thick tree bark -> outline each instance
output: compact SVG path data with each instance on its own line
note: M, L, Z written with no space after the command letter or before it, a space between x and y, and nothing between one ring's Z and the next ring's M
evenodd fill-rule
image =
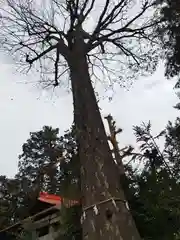
M69 63L72 86L74 109L74 115L77 132L77 139L81 164L81 189L83 197L82 204L84 210L83 213L83 239L90 240L114 240L118 239L125 240L139 240L140 237L130 213L125 202L125 197L118 180L119 176L118 170L113 160L107 140L107 138L94 92L89 75L87 60L83 50L83 45L76 46L69 57L68 62ZM114 198L118 199L116 202L109 199ZM106 201L103 203L99 203L102 201Z

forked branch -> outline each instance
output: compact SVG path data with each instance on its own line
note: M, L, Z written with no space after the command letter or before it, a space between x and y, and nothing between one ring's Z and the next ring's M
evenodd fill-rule
M141 71L148 72L152 72L157 64L156 59L157 52L155 46L153 27L158 22L147 15L148 11L153 8L154 0L144 0L137 6L133 0L117 0L115 1L105 0L98 5L98 0L67 0L63 1L53 0L46 1L40 0L5 0L6 6L0 7L1 23L1 33L3 46L20 58L20 62L24 61L31 66L36 65L35 62L41 61L40 66L41 69L46 69L43 74L43 78L45 78L45 72L54 74L55 86L59 81L58 77L66 69L68 64L64 67L64 59L67 63L67 57L78 46L84 46L84 50L90 65L94 64L93 68L93 77L97 76L97 66L105 66L107 72L106 77L110 79L113 74L117 78L121 79L125 76L124 71L128 71L127 78L133 76ZM84 27L88 20L89 16L95 19L97 23L92 31ZM137 7L133 14L132 18L130 12L132 7ZM117 67L112 63L118 63L119 69L117 73ZM99 12L94 11L96 6L98 6ZM155 56L153 62L151 56Z

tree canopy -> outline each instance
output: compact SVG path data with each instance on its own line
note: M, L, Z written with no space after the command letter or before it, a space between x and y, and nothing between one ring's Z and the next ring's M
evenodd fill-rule
M158 53L154 38L156 34L153 28L157 23L151 13L155 4L154 0L141 1L138 5L132 0L118 1L112 2L108 0L101 2L94 0L82 0L64 1L60 2L56 0L39 1L17 0L6 0L0 9L1 19L1 40L2 46L13 54L18 62L21 70L28 71L33 67L40 73L41 83L46 86L62 84L67 78L71 68L69 63L70 52L75 49L76 37L77 33L82 38L85 45L85 52L89 66L89 70L92 77L98 80L107 79L109 87L113 81L118 81L123 85L129 77L132 79L138 74L147 74L148 71L153 72L157 64ZM126 72L126 79L123 78Z

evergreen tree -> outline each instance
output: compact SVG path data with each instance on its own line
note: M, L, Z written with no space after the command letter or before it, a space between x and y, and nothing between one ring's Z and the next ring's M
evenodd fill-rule
M180 4L178 0L159 0L161 1L157 1L157 10L159 17L160 22L156 27L158 36L161 41L162 49L164 49L166 65L166 69L165 74L168 77L180 76L180 23ZM178 88L180 85L180 81L178 81L176 85Z
M62 162L61 160L60 167L60 175L59 179L60 185L60 191L62 195L68 198L70 198L80 200L82 197L80 190L80 160L79 158L77 146L75 134L75 129L73 125L70 131L66 131L64 135L60 138L62 142L64 151L64 158Z
M0 176L0 229L2 229L16 222L19 218L19 210L18 199L20 192L20 182L16 179L9 179L5 176Z
M32 188L38 192L42 191L46 191L50 193L55 193L59 190L58 187L58 182L60 175L60 171L59 167L60 163L63 158L63 145L62 140L58 137L59 129L52 129L52 127L44 126L41 131L35 132L30 133L30 137L27 142L23 144L22 148L23 152L19 157L20 161L19 162L19 171L16 177L22 181L22 187L23 191L32 191Z
M176 118L174 125L173 123L169 121L167 127L166 137L165 146L165 153L170 163L174 178L179 182L180 170L180 118Z
M171 127L171 131L168 125L167 129L160 132L157 136L153 137L151 130L151 126L150 122L147 124L142 123L142 126L138 126L134 127L134 129L137 140L140 144L139 146L141 155L140 154L137 160L143 162L140 170L136 175L136 192L133 200L134 202L132 206L134 208L133 212L136 220L137 225L142 237L145 239L170 239L175 240L175 234L178 234L180 229L179 224L180 218L180 214L179 209L180 205L178 193L180 189L180 186L175 177L171 162L172 162L170 155L168 157L166 150L166 146L169 141L169 133L167 137L167 131L173 132ZM156 141L160 137L164 137L162 136L166 136L165 150L164 148L163 151L160 150ZM177 133L171 137L172 145L173 145L175 139L174 138Z

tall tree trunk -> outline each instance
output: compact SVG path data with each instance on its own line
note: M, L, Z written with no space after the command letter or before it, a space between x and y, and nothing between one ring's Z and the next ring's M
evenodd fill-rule
M125 240L139 240L140 237L130 213L125 202L124 194L119 183L118 169L113 160L107 140L107 138L94 92L91 82L89 72L87 60L83 50L82 44L80 47L76 47L71 54L68 61L70 69L70 73L72 86L74 109L74 115L77 132L77 139L81 164L81 190L83 197L82 203L83 209L83 216L82 220L83 232L83 239L88 240L114 240L118 239ZM115 197L115 201L110 199Z

